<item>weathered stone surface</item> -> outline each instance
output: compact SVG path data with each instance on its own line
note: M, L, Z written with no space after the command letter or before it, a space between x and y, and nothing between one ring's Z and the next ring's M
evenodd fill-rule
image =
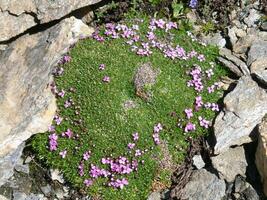
M216 140L216 144L214 148L215 154L217 154L226 151L230 146L235 145L239 145L253 141L250 135L253 129L260 123L262 118L267 112L267 95L266 91L262 89L248 76L244 76L239 79L236 88L225 97L224 102L225 107L223 111L220 112L215 121L214 128L214 132Z
M0 35L0 41L4 41L9 39L17 35L38 24L46 23L55 20L59 19L67 15L73 11L83 7L88 6L99 2L102 0L86 0L88 1L80 0L27 0L23 1L15 0L10 1L4 0L0 0L0 28L1 26Z
M204 167L205 166L205 162L203 160L201 155L197 155L193 156L193 165L198 169L200 169Z
M230 27L232 28L228 28L228 35L230 39L230 41L232 45L232 46L236 43L238 39L235 32L235 27Z
M243 74L239 68L234 64L230 61L222 57L218 57L218 61L220 62L232 72L238 77L241 77Z
M201 169L194 172L193 173L190 179L190 180L182 190L182 197L180 198L175 196L176 190L175 192L175 188L171 193L171 197L174 199L175 197L182 200L221 200L222 198L225 194L226 186L224 181L219 179L216 175L212 174L204 169Z
M259 200L259 196L253 187L247 182L246 181L244 177L238 176L237 176L234 183L234 191L233 195L235 196L236 200Z
M228 182L232 182L234 181L236 176L239 175L245 177L246 169L247 165L248 165L246 160L244 148L241 146L242 147L231 148L227 151L217 156L211 158L213 167L218 171L221 179L225 179Z
M220 48L221 48L225 47L226 43L226 41L222 36L221 34L217 32L217 33L211 36L211 35L206 36L202 37L203 42L206 42L204 43L209 44L217 46Z
M7 156L16 150L20 144L34 134L40 132L45 132L50 124L56 109L55 97L52 94L48 85L51 80L51 71L63 54L67 52L69 46L76 42L80 37L92 34L93 30L75 18L73 17L64 20L55 26L41 33L30 35L26 35L18 39L9 45L7 49L0 54L0 143L0 163ZM1 175L0 180L2 180Z
M221 48L223 49L220 49L219 53L223 58L228 60L232 63L237 66L240 71L241 71L243 75L249 75L250 73L248 68L246 64L241 60L232 54L231 51L225 48ZM232 69L234 68L229 66L230 69Z
M257 36L255 35L246 35L245 37L239 38L237 42L233 45L233 51L238 54L242 54L247 52L248 49L257 38Z
M7 12L0 12L0 28L1 26L0 35L0 41L4 41L9 39L23 32L36 24L34 17L31 15L23 13L19 17L12 15L11 15Z
M9 154L4 157L5 158L0 158L0 186L4 184L13 174L13 169L20 158L22 154L22 152L24 148L25 144L23 143L14 151L13 151Z
M263 58L259 58L251 64L250 69L252 74L256 76L256 77L259 81L267 86L267 57L261 57Z
M259 40L258 40L254 42L250 48L249 52L248 53L247 65L249 66L250 65L255 61L258 59L262 58L266 58L267 56L267 41Z
M255 26L257 21L259 20L261 16L260 15L258 11L254 9L250 9L248 17L245 18L244 21L247 25L249 27Z
M158 192L152 192L149 196L147 200L161 200L161 194Z
M267 118L265 118L261 124L259 126L259 132L260 134L258 139L258 143L255 160L256 165L259 172L261 176L263 185L263 190L266 196L267 196Z
M149 87L150 87L156 83L156 79L159 73L159 71L155 69L154 70L150 63L145 63L138 67L138 68L135 74L134 79L134 84L136 92L136 95L145 100L148 101L151 99L152 95L152 94L149 89Z
M267 31L267 22L263 22L265 23L262 23L260 28L262 29L260 30Z

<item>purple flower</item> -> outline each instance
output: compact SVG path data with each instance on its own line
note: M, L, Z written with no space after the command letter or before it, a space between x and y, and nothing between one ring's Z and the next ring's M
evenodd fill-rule
M112 178L111 183L110 181L108 185L111 187L122 189L124 188L124 186L129 184L127 179L123 178L124 179L119 179L113 180Z
M154 40L156 37L154 33L152 32L148 32L147 35L148 40Z
M136 132L132 134L134 142L135 140L136 142L139 138L139 136L138 132Z
M71 57L69 55L65 55L64 57L63 55L63 63L67 63L71 61Z
M209 126L210 121L209 123L209 121L205 119L200 116L198 117L199 121L201 127L208 128Z
M195 128L195 124L194 124L190 122L186 124L184 132L185 130L186 134L188 132L193 131L197 128Z
M201 62L205 61L205 56L202 54L201 54L196 58Z
M78 171L80 176L83 176L84 174L84 164L85 163L81 162L80 163L78 166Z
M195 8L196 8L198 1L199 0L190 0L189 6L194 9Z
M57 115L54 116L54 120L56 123L56 125L60 125L63 119L64 118L62 118Z
M64 160L65 156L66 158L67 150L63 150L65 151L61 151L59 154Z
M186 113L187 119L189 119L194 116L193 115L192 109L185 109L184 112Z
M110 81L110 77L108 76L103 76L105 77L101 80L104 82L109 83Z
M57 93L59 97L63 98L65 94L65 92L66 91L62 90L61 91Z
M140 149L136 149L138 150L135 150L135 157L141 156L142 154L142 153Z
M162 123L158 123L158 124L154 126L154 133L159 133L162 129L163 131L163 128L161 124Z
M127 145L129 149L133 149L135 147L135 143L130 143Z
M71 102L70 100L66 100L64 104L65 109L66 108L70 107L72 103Z
M201 108L203 104L202 97L201 96L197 96L195 99L195 108L197 111Z
M55 151L56 150L58 145L57 141L58 137L55 133L51 134L49 136L49 147L50 151Z
M93 183L94 182L90 179L85 179L84 182L85 186L88 187L92 185Z
M101 70L101 71L105 69L105 64L100 64L99 66L99 70Z
M52 125L51 124L48 128L48 132L51 132L49 133L54 132L55 132L55 127Z
M88 160L91 156L91 151L86 151L83 155L83 159L86 160Z
M73 135L73 131L72 133L71 129L68 128L66 132L64 132L61 134L63 138L64 137L71 138Z

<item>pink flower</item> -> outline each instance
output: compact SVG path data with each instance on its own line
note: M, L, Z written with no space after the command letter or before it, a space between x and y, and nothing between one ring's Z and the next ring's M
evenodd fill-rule
M64 118L62 118L57 115L54 116L54 120L56 123L56 125L60 125L63 119Z
M202 54L198 54L200 55L196 58L201 62L205 61L205 56Z
M99 70L104 70L105 68L105 64L100 64L99 66Z
M208 128L209 126L209 124L210 122L200 116L198 117L199 121L201 127Z
M55 151L56 150L58 145L57 141L58 137L55 133L51 134L49 136L49 145L50 151Z
M148 40L154 40L156 37L154 33L152 32L148 32L147 35Z
M196 110L198 110L202 107L203 103L202 98L201 96L197 96L195 99L195 106Z
M193 131L197 128L195 128L195 124L194 124L190 122L188 123L187 124L184 131L187 133L188 132Z
M90 179L85 179L84 182L85 186L88 187L92 185L93 183L94 182Z
M65 156L66 158L67 150L63 150L65 151L61 151L59 154L64 160Z
M136 132L132 134L134 142L135 140L136 142L139 138L139 136L138 132Z
M58 96L62 98L64 97L65 93L64 89L63 91L62 89L59 93L58 91Z
M65 109L66 108L70 107L72 103L71 102L70 100L66 100L64 104Z
M104 82L109 83L110 81L110 77L108 76L103 76L105 77L101 80Z
M83 159L86 160L88 160L91 156L91 151L86 151L83 155Z
M138 150L135 150L135 157L141 156L142 154L140 149L136 149Z
M80 176L83 176L84 174L84 164L85 163L81 162L80 163L78 166L78 171Z
M49 133L54 132L55 132L55 127L52 125L51 124L48 128L48 132L51 132Z
M127 145L129 149L133 149L135 147L135 143L130 143Z
M163 128L161 124L162 123L158 123L158 124L154 126L154 133L159 133L162 129L163 131Z
M67 131L62 133L62 137L64 137L71 138L73 135L73 131L72 133L71 129L67 129Z
M129 184L127 179L123 178L124 179L118 179L114 180L112 179L110 183L108 185L111 187L122 189L124 188L124 186Z
M192 109L185 109L184 112L186 113L187 119L189 119L194 116L193 115Z

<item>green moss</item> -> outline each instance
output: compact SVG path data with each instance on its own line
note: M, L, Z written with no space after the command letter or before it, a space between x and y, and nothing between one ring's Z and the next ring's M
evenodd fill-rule
M153 126L160 122L165 127L160 134L160 139L167 142L174 163L178 163L183 160L187 144L186 139L189 135L193 137L207 134L208 130L201 128L198 123L197 117L201 115L210 120L216 115L211 110L203 109L196 113L192 121L198 126L196 131L185 135L182 129L177 127L178 117L172 117L170 113L176 113L180 118L185 118L183 111L187 108L193 108L196 93L193 88L188 88L186 83L190 78L186 73L191 69L193 64L199 64L203 70L210 68L209 62L214 61L218 51L215 47L205 47L191 40L185 33L178 30L172 30L174 37L172 41L173 45L179 45L187 51L194 50L206 56L206 62L199 62L196 58L188 60L172 60L165 57L157 50L153 50L153 54L148 57L137 56L126 43L124 39L108 39L102 43L89 39L80 41L70 52L71 62L64 66L64 75L55 79L57 88L67 91L72 87L76 89L76 92L67 92L64 98L59 98L57 102L59 115L64 118L63 122L55 128L58 134L69 128L80 135L80 139L76 140L59 137L58 141L59 145L57 151L51 153L48 148L48 137L49 133L39 134L33 138L32 145L39 158L50 166L62 170L66 179L75 186L86 189L93 196L100 196L104 199L116 199L135 200L146 199L151 187L152 183L157 175L162 182L169 182L170 171L164 170L160 171L155 158L161 155L159 147L155 146L152 138ZM99 160L104 157L117 157L123 155L132 158L132 154L127 149L127 144L132 141L133 132L138 132L140 137L137 143L138 148L143 150L148 149L148 153L144 154L139 160L145 160L144 165L140 164L137 172L126 176L130 184L121 190L113 189L104 185L108 178L99 178L89 189L85 188L83 182L85 177L89 178L89 167L91 163L104 167ZM148 88L153 94L152 101L147 102L136 96L133 82L133 78L137 68L143 63L151 62L153 67L160 70L155 86L150 84ZM92 157L85 163L85 176L80 178L77 168L83 154L86 150L92 150ZM216 65L214 69L215 75L209 80L205 79L205 85L210 86L222 75L226 73L221 67ZM220 96L220 91L210 94L205 90L202 94L203 102L217 102ZM70 97L76 105L80 106L80 115L75 114L74 106L64 109L64 102ZM135 102L137 108L129 109L123 108L123 103L129 99ZM147 29L148 19L143 22L140 28L144 36ZM165 31L158 31L157 35L167 42ZM66 149L68 152L64 160L59 156L59 152ZM102 78L107 74L111 79L110 83L103 83ZM98 66L103 63L107 66L104 71L99 71ZM80 126L71 123L80 119L84 120Z

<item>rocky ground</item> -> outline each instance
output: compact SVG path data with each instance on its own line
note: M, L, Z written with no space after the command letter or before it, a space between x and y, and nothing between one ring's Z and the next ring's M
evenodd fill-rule
M230 13L231 25L227 27L226 35L219 31L213 34L200 38L207 43L217 45L220 49L220 56L218 60L232 72L232 76L221 80L221 84L225 88L224 109L219 114L214 122L214 136L198 141L191 141L187 159L177 170L173 176L173 186L169 190L152 192L148 200L169 199L232 200L257 200L264 199L267 194L267 156L266 152L267 134L267 121L266 117L267 109L267 21L263 22L260 18L263 16L261 0L253 3L239 7ZM73 11L99 1L91 1L85 5L83 1L79 1L74 5L68 0L64 5L64 9L57 10L61 5L55 5L52 9L45 4L39 5L32 3L25 4L23 8L11 3L0 2L0 24L9 22L10 26L0 31L0 69L1 82L0 87L0 133L0 199L12 199L17 200L32 199L91 199L83 195L83 191L77 191L69 186L58 172L41 167L35 160L34 156L25 147L25 143L19 144L27 139L34 133L45 131L51 121L55 111L55 100L46 87L51 77L49 72L59 59L75 41L92 33L92 29L87 26L80 20L67 16ZM44 23L48 23L48 28L34 34L27 34L35 31L32 27ZM23 84L19 81L18 74L23 74ZM84 21L90 21L90 15L84 15ZM189 20L195 20L193 12ZM48 9L54 10L48 16ZM57 21L57 24L49 24ZM18 114L16 110L22 110Z

